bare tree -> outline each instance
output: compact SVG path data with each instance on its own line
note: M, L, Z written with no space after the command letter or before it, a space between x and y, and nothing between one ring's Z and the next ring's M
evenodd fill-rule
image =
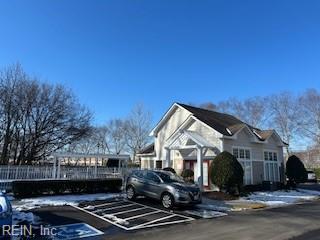
M136 154L140 151L148 144L149 140L149 134L151 126L151 113L145 109L143 105L139 104L134 107L126 121L125 128L126 144L127 146L130 150L132 154L134 161L136 158Z
M288 92L284 92L279 94L271 96L269 99L269 103L271 114L270 122L270 126L276 129L284 141L290 145L297 135L299 128L299 123L298 125L300 115L299 111L299 106L297 102L297 98ZM286 148L288 156L290 155L289 147Z
M231 98L225 101L219 102L217 106L217 109L222 112L231 114L235 116L244 122L249 124L255 127L262 128L266 125L267 120L269 116L268 108L266 102L266 98L258 97L249 98L242 101L235 98Z
M267 102L267 98L257 97L253 97L255 98L250 98L243 101L243 105L244 111L243 118L245 122L255 127L262 128L264 127L270 115L269 110L266 103Z
M126 138L125 136L126 132L125 127L126 129L126 124L124 120L118 119L113 119L109 121L105 127L106 128L105 137L108 148L109 153L119 154L125 151L126 145Z
M317 90L313 89L309 89L306 91L300 96L299 101L300 106L301 110L301 115L303 115L303 118L300 118L299 125L302 135L312 140L315 144L319 146L320 144L320 94Z
M0 118L1 154L1 164L6 164L11 160L16 164L29 164L40 159L53 151L59 149L73 141L81 139L88 131L90 127L91 114L87 109L80 105L72 93L62 86L43 83L36 79L32 79L24 72L19 64L17 64L3 70L0 75L0 108L1 114Z
M0 135L1 139L1 157L0 162L4 163L8 162L9 158L9 147L12 142L12 139L14 134L14 130L16 123L18 119L17 112L17 98L16 100L17 91L16 86L17 82L23 80L25 77L20 65L16 65L9 68L4 69L0 74L0 103L1 123L0 127L1 127Z
M217 111L217 107L218 109L217 105L211 102L207 102L200 104L199 107L202 108L213 111Z

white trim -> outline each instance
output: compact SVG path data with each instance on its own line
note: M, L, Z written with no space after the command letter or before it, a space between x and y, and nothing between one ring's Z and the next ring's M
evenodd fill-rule
M158 134L156 133L155 133L163 122L168 118L170 114L173 110L175 108L179 108L185 110L190 113L191 116L192 114L192 113L178 104L177 103L173 103L171 106L160 120L157 124L152 130L149 135L150 136L155 136Z
M55 152L51 154L51 156L61 158L68 158L66 157L73 158L85 158L83 157L90 158L100 158L111 159L128 160L130 157L130 155L118 154L120 155L114 154L89 154L81 153L63 152Z
M190 117L194 119L197 121L201 124L217 133L220 135L219 137L225 136L219 132L215 129L210 126L197 118L193 115Z
M277 146L280 147L284 147L287 145L285 144L284 143L278 133L273 129L272 130L272 134L270 134L270 136L269 136L264 140L266 141L272 136L275 135L280 143L281 144Z
M272 159L273 162L277 162L279 165L279 154L278 150L270 149L265 149L265 147L262 151L262 155L263 161L271 161L269 160L265 160L264 157L264 152L270 152L278 154L277 155L277 161L273 161Z
M250 172L251 178L250 183L252 186L253 182L253 166L252 161L253 163L252 156L252 149L251 147L241 146L232 146L232 153L231 153L233 156L233 151L234 149L238 149L238 153L239 155L237 159L240 162L250 162L250 166L251 170ZM249 159L245 158L240 158L240 152L239 150L242 149L244 150L244 156L245 154L245 150L249 150L250 154L250 158ZM244 170L244 181L245 179L245 168Z
M164 148L173 150L186 149L194 148L198 146L208 148L216 148L215 146L211 144L201 135L198 132L194 131L185 130L181 130L177 132L176 132L170 141L167 141L169 142L165 144ZM174 147L175 142L179 140L180 137L185 137L192 140L192 141L196 143L193 145L187 145L181 146L183 145L175 146Z
M264 181L271 181L275 182L276 181L280 182L281 180L280 175L280 171L281 163L279 161L279 152L278 150L270 149L262 149L262 156L264 164L263 163L264 175ZM275 173L273 167L272 169L274 177L275 180L266 179L266 165L267 163L276 164L278 169L277 171L278 175L279 176L275 177ZM276 153L277 157L277 161L271 160L265 160L265 158L264 153L267 152L268 154L268 159L269 157L269 153ZM269 171L268 174L269 176Z
M197 147L197 145L186 145L188 146L183 146L169 147L165 147L165 149L169 148L171 150L176 150L191 149L196 149Z

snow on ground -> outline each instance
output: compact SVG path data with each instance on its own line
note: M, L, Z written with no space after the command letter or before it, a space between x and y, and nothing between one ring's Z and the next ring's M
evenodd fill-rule
M268 206L275 206L286 205L296 203L302 201L314 200L320 197L320 192L307 190L300 190L300 188L297 192L297 190L283 191L285 190L270 192L255 192L244 198L241 198L241 200L255 202L262 203Z
M18 224L23 222L27 222L36 226L41 223L41 219L28 210L30 210L46 206L57 206L70 205L77 206L80 202L87 201L101 200L105 200L113 198L120 198L124 195L120 194L82 194L80 195L69 195L47 196L43 197L29 198L18 200L16 200L13 198L10 199L12 204L13 212L13 224Z
M102 194L92 194L70 195L64 195L50 196L31 198L27 198L16 201L12 201L13 209L17 211L25 211L30 210L35 208L39 208L45 206L54 206L71 205L76 206L81 202L85 201L104 200L114 198L120 198L124 195L117 193L119 194L106 194L100 193Z
M20 223L24 222L28 222L29 224L38 225L42 222L41 221L40 217L39 217L35 215L31 212L15 211L13 211L12 221L13 225L18 225Z

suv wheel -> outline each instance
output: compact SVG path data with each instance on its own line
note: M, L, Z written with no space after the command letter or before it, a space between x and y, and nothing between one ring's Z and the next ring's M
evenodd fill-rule
M133 200L135 197L135 191L133 187L132 186L128 186L126 193L127 193L127 197L129 200Z
M174 204L174 200L172 195L169 193L164 193L161 198L161 202L164 208L169 209L171 209L172 208Z

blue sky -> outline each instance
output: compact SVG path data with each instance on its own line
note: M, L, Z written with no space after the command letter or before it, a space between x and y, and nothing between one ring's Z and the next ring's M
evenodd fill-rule
M222 0L202 1L173 0L145 1L123 1L119 0L89 1L30 1L0 0L0 68L19 61L29 73L36 75L46 81L64 84L73 89L80 100L94 111L97 123L102 123L111 118L126 116L136 103L142 103L153 112L155 123L173 102L198 103L211 101L216 102L232 97L244 98L254 96L262 96L287 90L297 93L312 87L320 90L320 1L271 0L233 1Z

